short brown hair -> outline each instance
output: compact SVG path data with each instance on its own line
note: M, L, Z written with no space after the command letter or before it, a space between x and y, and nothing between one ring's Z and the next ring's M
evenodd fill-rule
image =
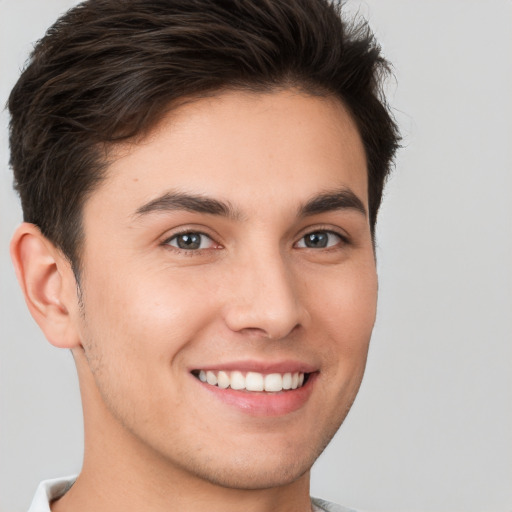
M81 212L85 200L104 177L107 164L103 149L116 142L143 135L155 125L172 103L182 98L229 89L271 90L284 87L296 87L314 95L330 94L340 99L349 110L359 130L365 149L368 167L370 221L373 232L385 182L400 137L381 91L382 78L389 68L366 24L350 25L341 19L341 4L322 0L87 0L64 14L35 46L28 64L9 97L11 161L17 189L21 198L25 221L33 223L68 257L77 272L82 241Z

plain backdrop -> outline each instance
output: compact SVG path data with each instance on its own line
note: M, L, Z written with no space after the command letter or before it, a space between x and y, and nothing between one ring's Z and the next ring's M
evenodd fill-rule
M404 146L387 189L378 228L379 310L365 378L358 398L343 427L313 469L312 494L370 512L510 512L512 508L512 17L511 0L375 0L347 2L347 10L366 16L393 65L396 79L388 83L389 98L404 136ZM8 166L7 113L1 112L0 141L0 512L21 512L27 509L39 480L78 472L81 464L82 430L79 394L71 354L50 347L27 312L8 255L8 240L22 217ZM33 44L60 13L76 3L70 0L0 0L0 101L3 105Z

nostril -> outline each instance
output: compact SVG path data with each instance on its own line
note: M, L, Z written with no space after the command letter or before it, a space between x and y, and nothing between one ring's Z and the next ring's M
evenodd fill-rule
M261 328L255 327L245 327L239 331L240 333L249 335L250 336L265 338L269 339L273 339L272 335L265 330Z

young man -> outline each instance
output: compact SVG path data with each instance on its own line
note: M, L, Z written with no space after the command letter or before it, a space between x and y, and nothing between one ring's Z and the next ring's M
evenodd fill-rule
M11 253L28 307L51 344L72 350L78 373L84 410L85 448L83 469L77 479L43 482L34 499L30 512L141 511L309 511L346 509L309 498L309 470L345 418L361 383L375 314L377 291L373 237L384 182L397 145L398 133L380 95L380 78L387 65L366 28L350 29L340 19L339 8L323 0L88 0L63 16L36 47L29 64L11 93L11 161L26 220L12 238Z

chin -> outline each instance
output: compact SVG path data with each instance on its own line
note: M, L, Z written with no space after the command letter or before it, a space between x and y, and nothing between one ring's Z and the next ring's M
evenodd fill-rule
M260 490L286 486L298 480L308 472L313 462L299 460L291 461L290 462L269 460L256 462L253 460L236 460L230 462L229 467L224 466L222 468L203 465L198 471L201 477L212 484L226 488L244 490Z
M300 443L288 441L287 445L278 447L262 440L255 441L249 448L237 446L226 446L225 451L216 453L207 458L203 456L199 460L188 459L186 469L191 473L212 484L226 488L252 490L268 489L290 485L305 476L327 445L337 430L332 424L328 434L321 439L316 438L302 439Z

